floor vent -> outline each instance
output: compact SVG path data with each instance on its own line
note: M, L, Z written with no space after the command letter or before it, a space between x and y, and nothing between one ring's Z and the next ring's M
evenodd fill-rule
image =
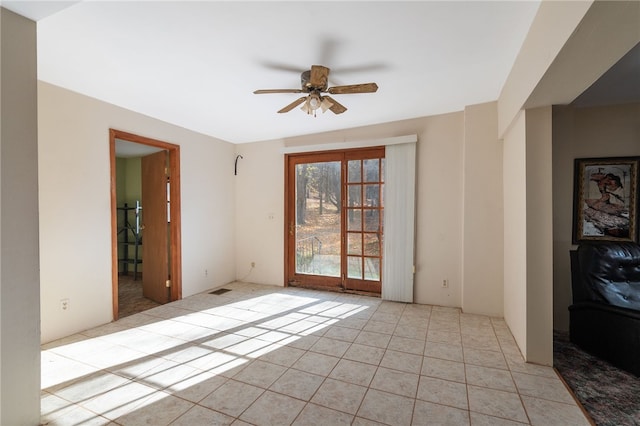
M228 289L225 289L223 288L221 289L215 290L209 293L210 294L217 295L221 295L232 290Z

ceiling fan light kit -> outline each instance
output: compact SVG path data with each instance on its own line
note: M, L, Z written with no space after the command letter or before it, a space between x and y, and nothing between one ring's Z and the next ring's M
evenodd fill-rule
M313 65L310 70L304 71L301 75L301 89L263 89L254 91L254 94L295 93L308 93L308 95L300 98L278 111L278 113L284 113L288 112L299 105L303 104L300 109L306 113L315 117L317 109L321 109L323 113L330 109L335 114L341 114L348 109L330 97L321 93L338 94L373 93L377 91L378 87L376 83L369 83L328 87L328 76L330 69L320 65Z

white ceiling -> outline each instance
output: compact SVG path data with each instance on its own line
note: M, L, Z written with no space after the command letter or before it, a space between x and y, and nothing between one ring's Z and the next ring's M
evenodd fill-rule
M321 1L249 2L231 1L102 1L56 2L4 1L3 6L38 21L38 75L41 80L223 140L238 143L284 138L462 110L465 106L497 99L538 7L539 1L417 1L403 2L359 1L347 2ZM286 114L277 114L278 110L301 96L297 94L253 95L254 89L300 88L300 74L314 63L331 67L330 85L376 82L380 89L374 94L333 95L349 110L339 116L329 112L310 117L297 108Z

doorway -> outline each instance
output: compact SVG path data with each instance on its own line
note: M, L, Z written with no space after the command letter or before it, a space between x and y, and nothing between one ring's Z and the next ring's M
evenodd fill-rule
M133 271L133 281L140 281L144 297L157 305L180 299L182 295L181 270L180 158L180 151L177 145L116 130L110 128L111 187L112 221L112 292L114 321L120 317L119 294L120 273L123 268L131 281L129 273ZM118 204L117 159L124 146L136 148L139 153L139 177L142 189L140 198L122 205Z
M285 207L287 228L285 239L285 274L288 285L344 291L356 291L380 294L382 289L383 205L384 167L385 148L374 148L287 155L285 175Z

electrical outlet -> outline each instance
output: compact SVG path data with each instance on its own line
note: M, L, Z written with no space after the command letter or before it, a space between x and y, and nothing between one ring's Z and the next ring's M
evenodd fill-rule
M251 268L255 268L255 264L256 266L255 262L251 262Z
M61 309L64 310L69 310L70 306L69 303L69 299L67 298L65 298L60 300L61 304Z
M204 274L206 276L208 276L208 269L205 269Z
M444 288L448 288L449 286L448 279L443 279L442 283L442 287Z

